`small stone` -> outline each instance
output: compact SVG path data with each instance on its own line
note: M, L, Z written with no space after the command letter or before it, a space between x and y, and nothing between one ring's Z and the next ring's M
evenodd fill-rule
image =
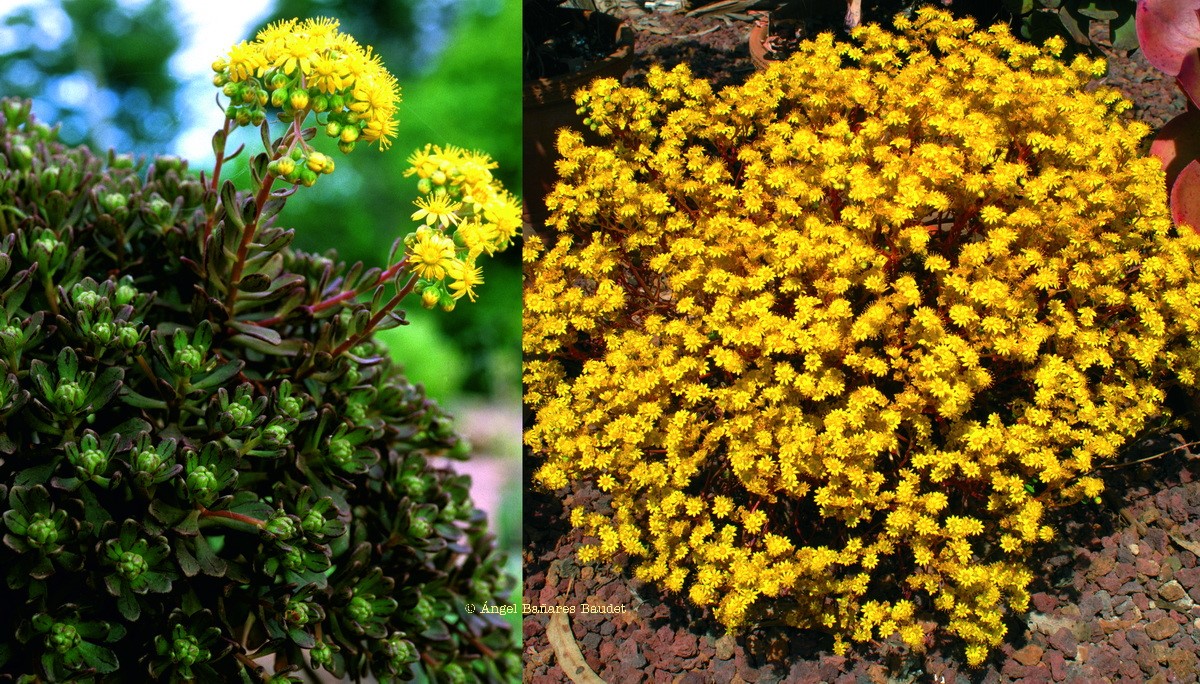
M1032 601L1035 608L1038 612L1049 613L1055 609L1059 603L1057 597L1044 592L1037 592L1032 597Z
M1140 555L1140 546L1135 543L1133 544L1129 544L1128 547L1131 553L1135 556Z
M1115 565L1114 559L1106 556L1099 556L1094 558L1088 571L1089 575L1094 578L1099 578L1109 573Z
M617 652L617 656L623 664L627 667L635 670L643 667L647 664L647 660L640 652L638 648L638 642L634 639L627 639L619 645Z
M726 661L732 659L735 651L736 642L733 636L726 634L717 640L715 647L716 651L715 658L721 661Z
M1046 654L1046 660L1050 668L1052 677L1057 683L1065 680L1067 675L1064 655L1056 651L1051 651Z
M1146 626L1145 630L1147 635L1152 639L1158 641L1168 639L1179 631L1179 626L1175 621L1168 617L1164 617L1153 622Z
M1176 580L1172 580L1164 584L1159 588L1158 593L1159 597L1164 600L1170 602L1179 601L1188 595L1182 585Z
M1048 640L1049 645L1064 654L1070 657L1074 657L1078 646L1078 641L1070 629L1064 627L1055 632Z
M1025 666L1032 666L1040 662L1044 653L1043 649L1035 644L1030 644L1015 652L1012 657L1018 662Z
M1135 568L1138 573L1147 577L1154 577L1158 576L1161 568L1157 561L1148 557L1143 557L1136 559Z
M687 632L683 632L674 636L671 646L672 654L677 658L689 658L695 656L698 651L698 640L696 636Z

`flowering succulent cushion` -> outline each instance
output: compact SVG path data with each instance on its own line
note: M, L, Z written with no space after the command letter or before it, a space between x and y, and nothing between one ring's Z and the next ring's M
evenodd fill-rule
M898 634L914 648L931 636L920 625L930 617L966 643L966 658L975 665L1004 637L1003 615L1027 606L1031 554L1055 533L1044 521L1048 507L1097 496L1103 485L1095 470L1162 415L1168 388L1196 384L1200 237L1170 225L1159 163L1139 153L1148 126L1119 116L1128 106L1115 91L1090 85L1104 64L1084 58L1060 62L1061 40L1030 47L998 27L982 31L941 11L921 10L913 20L897 17L895 34L874 25L857 29L847 44L824 35L803 44L796 55L719 94L683 69L652 71L644 90L599 80L577 97L587 123L607 140L589 147L575 131L559 136L561 182L550 198L552 237L526 243L526 398L535 416L525 440L542 460L536 479L551 490L591 481L611 499L611 507L573 510L571 520L599 541L579 551L582 561L628 553L639 577L683 593L734 630L767 616L834 632L837 646Z

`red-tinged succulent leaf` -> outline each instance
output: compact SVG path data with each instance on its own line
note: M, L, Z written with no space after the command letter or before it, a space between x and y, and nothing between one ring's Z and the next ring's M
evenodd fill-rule
M1186 55L1181 65L1180 72L1176 78L1177 83L1193 105L1200 106L1200 50L1193 50Z
M1200 229L1200 161L1193 160L1185 166L1171 187L1171 194L1170 201L1172 217L1177 226L1190 226L1195 230Z
M1149 151L1160 160L1166 173L1166 180L1168 187L1172 186L1175 180L1187 164L1200 158L1200 112L1192 109L1166 123L1154 137Z
M1196 15L1200 8L1200 0L1139 0L1136 15L1136 26L1140 47L1150 63L1160 70L1172 76L1177 76L1188 53L1200 46L1200 16Z

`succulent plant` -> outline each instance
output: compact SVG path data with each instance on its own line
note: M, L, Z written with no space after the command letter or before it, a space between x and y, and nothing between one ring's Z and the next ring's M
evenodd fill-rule
M393 300L380 301L385 285L405 294L436 289L434 302L458 298L438 283L422 281L400 266L381 272L290 249L292 233L272 224L291 188L271 193L270 156L287 141L263 139L268 151L252 159L257 196L191 173L182 159L162 156L147 164L59 144L54 130L30 117L30 102L0 101L0 590L0 681L294 681L298 671L323 668L339 676L384 680L489 681L512 679L520 669L510 628L498 616L467 613L467 605L505 602L512 584L487 532L485 516L470 503L467 478L428 460L435 456L464 457L467 451L447 415L395 367L371 331L405 323ZM375 301L358 302L375 287Z

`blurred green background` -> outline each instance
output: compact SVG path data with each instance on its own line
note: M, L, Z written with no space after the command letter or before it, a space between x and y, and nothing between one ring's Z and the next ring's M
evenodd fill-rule
M61 123L64 141L146 156L170 152L188 158L193 171L211 170L213 159L209 140L223 118L209 64L239 40L250 39L264 25L279 18L332 16L362 44L371 45L401 82L400 130L390 151L363 146L347 157L322 140L317 146L336 158L337 172L291 197L277 224L296 229L296 247L321 253L335 246L339 260L383 266L394 240L413 229L415 182L403 176L409 153L427 143L452 144L489 153L499 164L497 175L511 192L520 192L520 5L518 0L174 0L5 0L0 3L0 94L34 98L38 119ZM485 282L477 302L461 301L453 312L425 311L416 300L406 307L411 324L380 335L409 375L459 418L460 429L476 442L475 453L490 456L491 466L474 472L469 462L462 467L475 476L480 499L520 502L520 245L482 263ZM503 548L510 549L514 577L520 577L519 544L520 503L500 508L492 517ZM222 175L248 187L244 157L226 167ZM228 149L244 142L252 153L260 150L257 132L241 129ZM521 618L513 616L517 636Z

